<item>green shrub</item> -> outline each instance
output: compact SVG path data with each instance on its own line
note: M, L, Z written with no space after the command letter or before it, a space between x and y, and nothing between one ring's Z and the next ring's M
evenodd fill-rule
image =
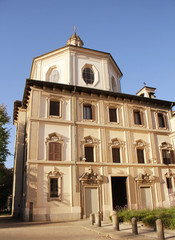
M160 208L152 210L144 209L146 210L129 210L125 208L123 209L118 210L117 213L119 217L119 221L122 222L130 222L133 216L134 217L138 220L136 221L142 221L146 226L153 227L155 228L156 222L157 219L161 219L165 228L171 229L175 229L175 207L172 208L167 208L169 209L164 208ZM110 216L110 220L112 221L112 216Z
M150 215L148 215L142 218L142 221L146 226L153 227L155 228L157 217L153 214L150 213Z

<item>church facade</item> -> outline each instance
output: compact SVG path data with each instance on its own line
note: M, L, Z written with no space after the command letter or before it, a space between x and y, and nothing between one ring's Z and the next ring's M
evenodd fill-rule
M175 173L175 158L174 154L175 140L175 119L172 112L173 102L156 99L154 95L155 88L145 86L135 95L121 93L120 82L122 73L115 61L109 53L83 48L83 42L75 32L68 41L66 46L33 59L30 78L26 82L22 101L14 101L14 123L16 127L16 135L14 173L13 208L13 215L22 217L26 220L63 221L80 219L89 217L90 213L101 212L104 218L109 216L112 210L124 207L131 209L137 209L167 207L174 205Z

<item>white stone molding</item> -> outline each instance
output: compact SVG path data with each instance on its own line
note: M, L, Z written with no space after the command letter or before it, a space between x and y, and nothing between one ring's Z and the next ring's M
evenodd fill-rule
M90 167L88 172L83 173L79 178L80 186L81 205L81 212L82 218L86 218L87 217L86 208L86 189L89 188L95 188L97 189L98 201L98 210L102 215L103 213L102 195L102 190L103 176L100 175L93 171L92 167Z
M57 79L53 80L55 81L52 81L58 83L60 80L61 73L59 72L61 71L59 66L55 65L53 66L51 66L48 70L46 74L45 81L49 81L50 82L49 78L52 71L55 70L57 71Z
M79 180L83 185L87 184L94 185L95 183L95 185L97 184L98 185L103 183L103 177L100 175L99 175L93 171L92 167L90 167L89 170L89 172L86 172L82 174L79 178Z
M160 146L160 149L171 150L173 150L173 148L171 144L166 142L162 142Z
M90 136L87 136L82 139L81 140L82 158L81 156L80 160L85 162L86 161L85 154L85 147L88 146L93 147L94 158L94 162L98 162L98 158L99 154L98 155L99 147L100 140L99 140L96 138L89 135Z
M62 118L62 114L63 102L64 102L63 98L54 96L55 95L51 95L50 98L47 98L47 118L55 118L59 119L57 118ZM59 102L59 116L50 115L50 101L54 101Z
M144 164L150 163L148 162L150 158L149 157L149 144L144 141L140 139L138 141L137 139L134 145L135 150L135 154L137 161L138 164L137 153L137 149L142 149L144 154Z
M95 87L99 81L99 73L97 69L93 64L87 64L89 63L86 64L80 69L81 73L81 79L83 83L87 86L91 87L91 86ZM92 84L88 84L84 81L83 76L83 71L85 68L89 68L93 71L94 75L94 82Z
M50 201L61 201L62 199L62 173L55 167L54 166L54 170L49 172L47 175L48 181L48 187L47 200ZM50 182L52 178L57 179L58 181L58 197L51 197L50 194L51 189L50 188Z

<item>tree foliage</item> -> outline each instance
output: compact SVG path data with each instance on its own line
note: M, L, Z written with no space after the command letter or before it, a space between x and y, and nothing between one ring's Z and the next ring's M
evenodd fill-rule
M10 118L7 113L6 107L2 104L1 106L0 104L0 163L4 163L5 162L8 155L10 155L10 153L8 149L8 146L10 134L10 130L6 128L6 123L7 125L10 121Z
M7 202L9 196L12 195L13 178L13 169L9 169L4 166L5 165L1 163L0 166L0 211L6 209L7 209ZM11 208L11 206L8 206L9 207Z

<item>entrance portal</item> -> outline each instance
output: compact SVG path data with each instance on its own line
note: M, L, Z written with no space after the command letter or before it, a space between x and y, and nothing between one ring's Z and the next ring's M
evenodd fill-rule
M128 178L124 177L111 177L112 189L113 206L113 209L121 208L126 206L127 205L127 201L126 186L126 179Z
M98 211L98 195L97 195L98 193L97 188L92 188L86 187L85 189L85 193L86 209L86 217L90 217L88 216L92 213L97 213Z
M152 204L151 191L150 187L142 187L140 188L141 192L141 197L142 209L152 209Z

